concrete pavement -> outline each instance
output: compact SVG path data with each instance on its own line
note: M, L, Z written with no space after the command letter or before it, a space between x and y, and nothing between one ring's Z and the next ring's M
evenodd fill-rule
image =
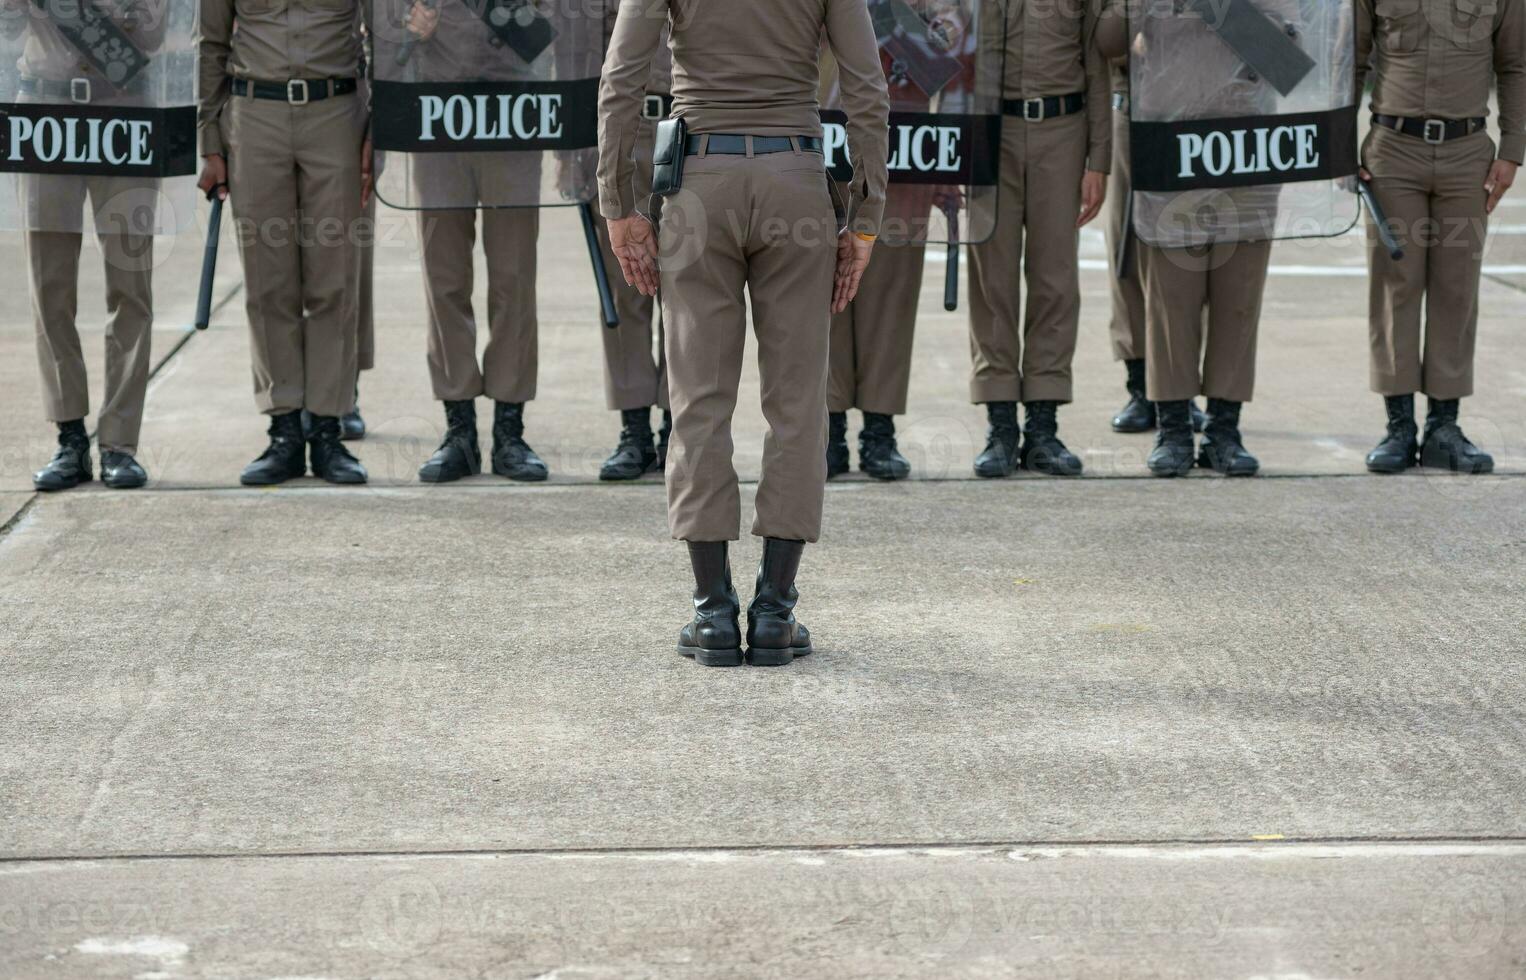
M541 380L528 435L556 473L550 486L522 487L489 477L424 488L412 476L440 435L424 369L418 272L406 220L379 254L379 367L361 382L372 487L345 491L307 480L270 492L237 488L237 469L260 449L232 248L225 255L218 322L162 360L142 440L151 489L35 497L25 488L52 441L39 418L25 294L0 295L0 637L0 975L20 977L980 976L1517 977L1526 973L1523 581L1526 571L1526 391L1517 233L1491 242L1476 398L1464 403L1465 425L1500 460L1502 476L1371 478L1360 461L1381 429L1381 403L1366 391L1364 292L1354 240L1278 246L1246 439L1266 464L1266 479L1155 481L1141 475L1149 441L1106 429L1123 392L1106 344L1106 279L1088 265L1076 404L1061 411L1062 433L1090 466L1087 480L969 479L984 420L967 402L963 314L941 311L941 264L929 262L905 445L921 479L892 487L849 479L828 489L827 534L802 568L802 615L818 635L818 654L783 670L702 671L670 650L686 606L683 552L667 540L660 482L601 487L593 477L617 426L602 404L597 331L575 214L543 219ZM161 357L182 340L199 250L176 247L159 272ZM738 407L737 467L755 477L763 429L751 366ZM99 297L82 290L87 350L99 358ZM758 547L747 540L735 560L745 600Z

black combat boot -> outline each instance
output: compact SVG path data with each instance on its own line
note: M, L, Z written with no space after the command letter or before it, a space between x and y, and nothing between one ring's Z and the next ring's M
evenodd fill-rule
M101 478L104 485L111 489L133 489L143 487L147 482L147 473L131 454L113 451L102 451L101 456Z
M1080 476L1083 468L1082 462L1057 438L1057 401L1034 401L1025 403L1026 417L1019 463L1025 469L1053 476Z
M239 480L243 485L254 486L274 485L305 475L307 470L305 437L303 430L303 413L298 409L289 412L270 416L268 431L270 442L262 455L245 467Z
M1366 467L1371 473L1398 473L1416 465L1419 449L1417 438L1418 431L1414 416L1414 395L1384 396L1387 418L1387 432L1385 438L1366 456Z
M1259 461L1244 448L1239 428L1240 402L1211 398L1207 400L1207 418L1197 460L1199 466L1212 469L1226 476L1253 476L1259 471Z
M650 408L644 408L621 410L622 428L617 447L613 454L604 461L599 472L599 479L605 481L623 481L634 480L656 467L657 453L650 425Z
M367 483L366 469L341 441L340 419L336 416L311 415L312 430L308 438L310 465L314 475L332 484L354 485Z
M985 478L997 478L1010 476L1018 466L1020 433L1015 402L990 402L986 404L988 418L988 440L984 449L974 460L974 470L977 476Z
M57 423L58 433L58 448L48 465L33 475L34 486L37 490L47 492L69 489L92 479L92 467L90 453L90 440L82 419Z
M892 415L867 412L863 412L863 427L859 435L859 470L875 479L890 481L905 479L910 473L910 462L898 451Z
M341 427L341 439L345 441L354 441L363 439L366 434L366 424L361 414L358 402L358 382L354 394L355 401L351 410L340 417Z
M663 422L658 432L656 469L661 472L665 469L673 422L671 410L663 409Z
M680 653L703 665L712 666L737 666L743 663L739 622L739 599L733 587L727 554L728 546L726 541L706 542L690 541L688 548L696 585L693 598L695 612L692 621L681 630L677 648Z
M1155 402L1158 426L1154 447L1147 460L1147 466L1152 474L1163 477L1185 476L1194 465L1195 446L1188 400Z
M546 480L548 473L547 466L523 439L523 403L500 402L495 402L494 443L492 458L492 472L512 480L533 482Z
M1485 474L1493 472L1494 461L1491 455L1478 449L1465 435L1458 424L1459 399L1428 399L1427 417L1420 453L1421 466L1448 469L1454 472L1470 474Z
M788 664L795 658L810 654L813 650L808 629L796 621L793 611L799 596L794 584L805 542L765 537L763 555L760 563L754 597L748 609L747 644L747 661L753 665L772 666Z
M847 473L851 469L850 454L847 442L847 428L848 424L846 412L828 412L828 438L826 450L827 475L828 479Z
M444 410L447 427L440 446L420 469L418 475L421 482L432 483L452 482L482 472L474 399L444 401Z
M1189 401L1188 405L1192 428L1195 433L1202 433L1205 429L1207 422L1207 416L1194 399Z
M1127 373L1126 388L1129 394L1129 401L1111 420L1112 430L1121 433L1141 433L1156 428L1156 414L1154 404L1146 397L1145 361L1141 358L1124 361Z

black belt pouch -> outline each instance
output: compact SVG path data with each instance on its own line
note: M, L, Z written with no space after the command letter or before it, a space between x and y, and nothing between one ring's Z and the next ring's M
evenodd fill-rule
M656 126L653 162L652 193L660 197L671 196L681 188L684 161L686 153L687 129L683 118L662 119Z

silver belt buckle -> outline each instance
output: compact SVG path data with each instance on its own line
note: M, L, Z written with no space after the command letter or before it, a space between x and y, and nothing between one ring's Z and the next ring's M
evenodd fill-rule
M1445 121L1438 119L1428 119L1423 122L1422 139L1429 144L1439 144L1445 141ZM1435 136L1432 135L1432 127L1435 127Z
M648 94L644 98L642 113L643 118L649 120L662 120L665 116L663 98L659 95Z
M89 78L72 78L69 83L70 98L73 103L80 104L89 104L92 100L92 86Z
M1044 110L1044 103L1042 98L1032 98L1023 100L1023 118L1027 121L1042 121L1045 119Z
M310 95L307 79L292 79L287 82L287 102L293 106L305 106L310 100Z

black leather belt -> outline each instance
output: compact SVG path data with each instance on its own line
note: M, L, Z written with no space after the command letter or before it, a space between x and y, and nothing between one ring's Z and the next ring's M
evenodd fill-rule
M641 117L648 120L660 120L666 118L672 113L673 97L665 93L647 93L644 98Z
M292 79L285 82L269 82L235 78L231 88L233 95L265 100L283 101L296 107L331 97L349 94L357 91L357 80L353 78L324 79L318 80Z
M1485 119L1481 117L1450 120L1444 119L1403 117L1374 113L1371 118L1374 123L1432 144L1437 144L1472 134L1485 129Z
M18 90L21 94L46 99L66 100L78 104L88 104L94 101L96 84L91 79L82 77L68 80L51 80L23 77L18 80ZM140 90L142 87L135 78L125 89L119 90L104 82L100 83L101 95L121 95Z
M738 134L704 134L687 136L686 155L700 154L702 146L706 154L732 155L743 155L747 153L747 136ZM792 152L797 144L802 152L822 153L822 141L819 137L803 136L792 137L778 136L752 136L752 154L757 155L784 152ZM708 138L708 146L702 142Z
M1004 115L1019 116L1028 121L1038 122L1050 118L1073 114L1082 110L1085 105L1085 93L1072 93L1065 95L1026 99L1003 99L1002 110Z

